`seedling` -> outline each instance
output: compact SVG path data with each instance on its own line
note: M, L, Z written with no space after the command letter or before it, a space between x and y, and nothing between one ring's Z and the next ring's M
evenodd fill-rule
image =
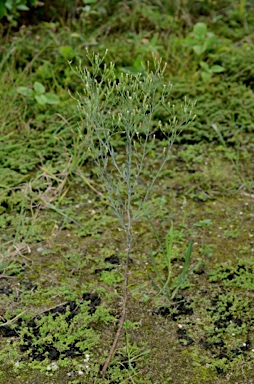
M33 85L33 89L27 87L21 86L17 88L17 92L22 95L28 98L33 99L40 105L45 106L43 105L50 104L58 104L60 101L58 96L54 94L49 92L45 92L45 88L44 85L39 82L36 81Z
M201 61L199 64L202 69L201 74L201 76L204 82L208 82L211 78L214 73L220 73L224 71L225 70L224 67L223 67L219 65L213 65L209 66L209 65L207 62Z
M219 44L219 40L216 35L212 32L208 32L207 25L204 23L200 22L195 24L193 31L190 35L186 37L185 41L185 45L193 49L194 52L199 56L201 56L210 52L212 52L216 50Z
M200 58L206 59L209 58L209 54L216 51L219 46L219 40L213 32L209 32L205 23L200 22L194 25L193 31L190 35L186 37L185 41L185 45L193 49L194 53ZM217 65L211 65L206 61L201 60L198 65L202 68L201 72L201 76L204 82L208 82L211 78L214 73L219 73L224 71L224 67Z
M176 294L186 280L189 267L192 250L193 241L190 241L185 255L185 262L181 274L172 280L172 261L173 251L174 229L172 222L170 229L167 234L165 238L165 247L163 244L156 229L155 228L152 222L148 218L148 220L151 225L156 237L161 251L164 257L167 269L167 279L165 280L164 276L160 273L154 256L151 252L150 256L153 268L156 274L157 279L156 282L152 279L152 284L159 293L156 295L164 294L168 300L175 297Z

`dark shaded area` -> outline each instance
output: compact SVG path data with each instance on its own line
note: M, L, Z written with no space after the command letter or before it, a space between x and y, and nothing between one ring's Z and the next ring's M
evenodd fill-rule
M184 329L179 329L177 332L178 336L179 335L178 339L179 343L187 346L193 344L195 342L194 339L193 339L187 335L187 331Z
M120 260L118 256L116 255L112 255L112 256L105 258L105 262L115 265L119 265L120 264Z
M3 294L7 296L11 296L9 295L13 292L11 286L8 284L3 283L3 284L0 285L0 294Z
M185 316L194 314L193 313L193 309L191 305L193 302L193 300L186 298L182 295L179 295L172 300L172 304L169 306L162 306L156 309L153 313L164 317L171 316L171 317L173 321L177 321L180 316Z
M113 255L109 257L107 257L104 259L105 263L108 263L112 265L119 265L120 264L120 260L118 256L117 255ZM113 267L100 268L96 268L94 271L95 274L98 274L102 272L109 272L115 268L112 266Z

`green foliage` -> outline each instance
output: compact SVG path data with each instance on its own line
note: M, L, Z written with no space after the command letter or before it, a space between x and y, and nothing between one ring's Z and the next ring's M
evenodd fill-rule
M121 356L122 354L122 357L120 365L124 366L124 364L128 363L128 367L134 374L135 372L135 366L137 361L142 357L146 355L150 354L151 351L148 349L142 351L135 342L131 344L130 336L128 333L128 328L134 327L133 326L132 324L131 327L129 327L130 321L128 325L127 321L124 326L126 330L126 345L119 354ZM126 361L123 360L126 359Z
M164 75L165 67L161 67L161 61L154 61L154 71L147 70L147 74L140 73L133 75L121 73L117 78L113 62L108 66L103 63L105 57L87 53L92 68L78 68L77 73L84 84L84 95L79 95L77 101L84 129L87 134L84 138L88 137L87 144L98 168L99 177L107 192L110 205L118 218L123 229L130 230L133 224L142 214L142 210L156 179L169 156L173 142L183 123L188 124L191 118L192 108L186 103L182 107L182 120L178 121L174 113L174 108L170 108L169 96L171 84L164 84ZM145 167L145 161L155 140L155 134L157 130L161 132L167 140L167 144L157 160L161 160L161 166L155 175L151 179L147 187L136 202L135 191L139 189L138 180ZM125 151L124 156L116 153L116 144L124 142ZM165 122L162 126L161 120L155 121L156 113L165 114Z
M203 57L208 54L217 50L219 46L219 40L217 36L212 32L208 32L207 25L204 23L200 22L194 25L193 31L190 35L186 37L185 41L185 45L188 47L192 48L195 53L199 56L203 56Z
M75 57L76 53L75 55L75 49L74 51L73 47L69 46L61 46L59 49L59 51L61 55L65 60L65 61L70 60L71 60Z
M172 263L173 253L174 231L173 224L171 224L171 227L165 238L165 246L164 246L152 222L148 218L148 220L151 225L158 242L160 250L163 256L167 271L167 276L166 280L162 275L157 266L158 263L156 262L155 257L151 252L150 256L153 268L156 274L156 280L151 282L158 292L159 291L157 295L162 294L166 296L168 300L174 298L179 289L183 287L183 286L186 281L191 258L193 241L190 241L185 255L185 260L183 268L181 273L172 280Z
M2 338L0 382L80 382L104 384L112 382L159 383L170 381L181 384L187 371L191 383L226 381L215 369L227 370L239 382L244 382L242 371L249 377L248 366L252 375L252 352L240 349L253 332L253 303L250 294L253 290L253 262L251 255L251 197L253 193L252 153L254 109L254 56L252 46L253 3L245 0L131 1L80 1L77 9L72 1L58 0L35 11L28 21L28 12L19 11L19 25L38 21L37 16L43 10L43 20L51 20L54 11L54 21L4 32L0 54L1 99L0 118L0 275L6 277L1 283L2 319L11 320L10 328L27 331L32 340L32 348L42 347L56 332L55 347L62 349L58 372L49 361L20 361L19 338ZM140 327L126 325L129 333L119 341L119 348L106 376L100 379L97 375L104 351L108 350L114 328L119 318L118 305L123 267L122 262L123 232L109 212L107 195L96 179L99 172L94 158L88 148L92 119L86 118L79 133L75 101L69 99L68 88L72 94L79 92L81 105L88 100L92 111L99 110L102 114L98 124L107 126L113 150L123 176L128 163L125 159L127 113L120 128L112 117L125 102L137 111L137 123L145 92L141 89L140 100L131 94L133 105L121 87L122 100L109 83L128 74L129 84L136 78L145 84L154 68L145 64L151 60L151 53L169 63L164 72L165 83L173 83L170 95L171 106L176 105L172 116L160 105L151 118L147 109L144 115L159 140L150 137L145 166L138 179L136 193L131 196L134 210L159 166L166 135L172 131L168 119L181 114L184 97L197 101L195 108L196 118L175 137L178 144L173 147L173 156L157 181L149 208L155 211L157 223L164 223L166 216L174 217L175 228L179 226L183 207L187 216L184 227L179 231L173 229L173 247L169 235L147 264L147 258L154 244L148 226L135 222L133 236L139 236L131 258L128 318ZM156 320L147 288L147 270L151 273L157 293L163 289L168 278L171 260L171 280L162 293L170 298L179 284L185 299L191 297L194 316L180 315L179 321L195 341L192 346L176 344L176 335L169 318ZM55 319L40 312L62 300L75 300L81 289L95 288L102 293L106 306L112 308L117 317L111 318L103 306L88 320L86 308L72 330L66 326L67 314ZM64 359L63 350L71 345L75 334L84 348L90 345L95 357L95 365L80 378L77 373L82 367L78 358ZM116 63L109 82L102 80L103 62L96 75L84 52L87 46L99 53L109 50L106 60L108 69L111 61ZM184 239L191 234L198 243L194 254L200 264L193 273L182 276L184 261ZM84 85L67 64L69 59L74 67L81 62L92 75L90 96L83 90ZM132 141L139 152L142 147L146 132L144 123ZM32 330L27 323L39 310L41 330ZM164 89L155 75L154 101L158 102ZM45 103L46 90L57 94L62 103ZM115 269L104 259L117 253L122 263ZM114 169L111 156L108 152L109 176L123 180ZM21 240L31 244L31 252L28 256L18 247ZM206 351L198 342L203 335L210 342L217 341ZM226 350L229 357L226 361L217 357ZM152 352L147 360L143 355L152 344ZM162 363L168 360L169 347L172 352L170 365ZM75 374L73 378L66 378L67 369ZM241 356L233 356L232 350L241 350ZM220 263L214 268L213 252ZM100 146L95 134L95 148L99 151ZM118 190L126 197L123 183ZM219 351L218 345L221 338L225 344ZM21 93L16 92L19 85L25 85ZM0 2L2 13L6 11L4 2ZM158 129L160 119L165 132ZM96 345L91 345L92 331ZM2 24L9 26L5 15ZM145 338L149 345L141 346ZM229 264L233 256L235 265Z
M71 313L67 310L65 315L55 317L52 313L46 316L42 316L41 319L35 320L40 333L36 339L35 339L32 331L28 328L23 328L21 334L20 343L26 345L28 340L33 339L33 345L39 347L39 348L44 345L51 344L60 351L65 351L77 340L83 340L79 343L83 351L84 351L94 345L98 342L96 335L91 329L86 329L90 321L91 321L86 306L82 306L82 310L80 315L75 317L70 326L66 320Z
M102 271L100 280L104 282L106 284L110 286L114 286L114 285L123 281L123 279L121 275L116 271Z
M230 265L217 265L215 269L214 269L209 273L210 281L214 283L216 282L220 282L226 287L235 287L248 290L249 291L254 291L254 259L250 258L249 260L245 261L240 261L236 266Z
M209 82L213 74L222 72L226 69L220 65L216 64L210 64L204 60L211 58L211 54L217 51L221 44L219 38L212 32L208 32L207 25L204 23L200 22L195 25L192 33L186 37L185 41L185 45L191 48L198 57L204 59L198 63L201 68L202 68L201 72L201 76L204 82Z
M195 111L196 118L186 129L183 136L181 136L179 141L184 140L191 142L197 142L205 140L210 141L218 140L218 136L212 127L212 124L216 124L219 128L222 135L228 143L236 144L239 139L239 134L246 132L252 132L252 123L254 116L254 95L252 90L244 84L227 80L214 79L206 86L203 82L197 81L194 88L191 81L187 81L181 84L175 84L172 90L172 95L175 100L182 98L187 94L191 100L196 100Z
M70 359L66 357L65 353L71 349L74 345L81 353L90 351L92 347L98 344L100 340L99 335L92 327L96 322L104 322L108 323L112 318L109 314L108 310L102 307L96 311L93 315L89 314L89 307L88 303L83 303L75 309L79 312L73 317L71 316L71 312L68 307L64 314L57 313L59 314L50 313L43 315L31 320L34 325L34 321L39 332L34 332L34 328L32 328L28 325L23 327L20 333L19 345L23 348L27 349L26 355L29 357L32 351L35 350L42 353L48 345L54 348L59 352L59 362L60 366L67 366L71 365ZM29 364L43 370L47 369L48 362L49 362L47 358L44 362L39 365L34 361Z
M6 251L3 246L0 249L0 278L4 276L8 276L19 275L19 274L22 270L23 269L21 264L17 258L17 255L15 255L15 246L10 248ZM13 254L10 254L12 250Z
M212 220L210 219L204 219L206 220L202 220L198 222L194 223L194 226L199 227L207 227L211 225L212 224Z
M209 66L207 62L201 61L200 63L201 69L202 67L201 76L204 82L206 82L210 80L212 75L215 73L220 73L224 71L225 70L224 67L223 67L219 65L213 65Z
M28 88L23 86L18 87L17 90L18 93L28 98L33 99L39 104L39 105L44 106L47 104L58 104L60 101L58 96L54 94L49 92L45 92L45 88L44 85L39 82L36 81L33 86L33 89Z
M0 19L1 19L5 16L10 24L14 26L18 25L17 24L17 20L20 16L20 11L27 11L31 8L28 7L32 7L39 1L35 0L1 0L0 5Z

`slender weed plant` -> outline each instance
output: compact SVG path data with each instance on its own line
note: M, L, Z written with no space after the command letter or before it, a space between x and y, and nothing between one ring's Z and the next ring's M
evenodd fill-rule
M121 316L117 332L109 354L102 369L101 374L106 371L117 344L126 316L128 296L128 274L130 257L133 247L133 224L144 214L144 207L157 178L170 155L173 143L182 126L189 122L192 114L191 107L187 105L186 100L182 107L180 119L175 116L174 107L170 105L169 98L171 83L166 83L164 77L166 66L161 64L161 60L154 60L151 71L149 62L141 73L134 75L118 72L113 63L105 64L106 52L103 57L87 51L89 66L84 68L78 67L75 71L84 84L83 94L76 97L79 113L82 123L80 130L83 139L87 141L89 150L98 170L98 176L106 191L109 204L117 218L126 236L125 255L126 253L124 291ZM156 171L152 172L149 156L156 145L156 132L164 135L165 146L159 145L156 151L155 161L159 164ZM145 171L150 175L143 183L141 181ZM164 124L158 119L158 115L162 119Z
M187 273L189 268L192 251L193 241L190 241L187 248L185 256L185 262L181 273L176 277L172 280L172 263L173 251L174 231L173 222L171 225L170 229L165 237L165 247L163 244L156 229L150 219L148 217L148 220L153 230L162 253L164 258L167 270L167 276L166 280L159 271L153 253L150 254L152 265L156 275L157 280L155 281L151 279L153 287L158 291L157 296L163 294L169 300L175 297L179 289L187 279Z

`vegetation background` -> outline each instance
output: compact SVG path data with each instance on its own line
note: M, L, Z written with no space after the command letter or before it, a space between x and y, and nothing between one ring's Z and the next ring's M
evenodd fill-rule
M0 4L1 34L0 59L0 340L1 355L0 382L7 383L176 383L253 383L252 364L254 347L253 300L254 281L253 230L254 54L254 2L245 0L180 0L112 1L100 0L67 1L1 0ZM155 233L148 222L141 221L134 225L135 245L130 265L128 310L123 332L107 373L102 378L99 372L111 346L121 313L122 291L124 276L124 236L108 206L106 192L98 178L99 171L89 150L77 111L76 94L83 94L84 85L73 69L80 65L93 70L86 54L87 50L105 57L106 64L115 63L115 77L123 74L148 76L148 60L153 71L153 57L168 63L163 76L171 83L170 100L173 114L181 121L183 103L194 103L195 119L182 127L174 142L171 157L157 181L148 209ZM189 275L175 298L171 299L157 288L167 280L169 269L168 259L157 242L156 234L170 244L170 267L175 278L184 267L184 256L189 240L194 241ZM158 157L166 143L162 130L157 130L135 198L139 200L145 186L159 168ZM153 117L155 123L167 124L169 115L159 110ZM118 134L114 143L115 152L122 154L125 140Z

